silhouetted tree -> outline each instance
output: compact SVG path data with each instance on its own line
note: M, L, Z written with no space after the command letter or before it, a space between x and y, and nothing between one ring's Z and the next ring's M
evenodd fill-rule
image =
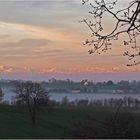
M99 138L106 139L113 139L120 138L118 139L131 138L139 138L140 134L138 130L140 129L139 125L140 124L136 125L136 120L135 122L134 116L133 116L129 113L119 113L119 114L116 119L114 119L114 115L105 116L105 118L101 120L91 117L80 121L75 124L74 123L74 128L73 132L74 138L87 139L95 139ZM137 128L134 127L137 126ZM136 131L137 129L137 133Z
M124 52L124 56L128 56L129 60L132 60L131 64L127 64L127 66L131 66L139 64L140 62L138 59L140 55L140 47L138 43L137 42L139 38L140 30L140 0L129 0L131 1L128 6L128 0L126 6L127 7L117 10L116 5L119 0L82 0L82 4L84 5L87 3L89 4L92 10L88 13L92 15L93 20L87 18L82 20L89 28L91 32L91 38L86 40L84 44L85 45L93 46L93 48L89 50L89 54L95 53L96 52L99 54L108 50L112 48L112 41L114 40L118 40L121 34L125 35L127 39L123 41L123 45L127 46L127 51ZM111 22L115 24L111 32L107 33L104 32L105 30L103 23L105 18L107 14L112 17L113 22L112 20Z
M113 86L114 85L113 81L109 80L110 81L107 81L106 85L109 86Z
M125 92L129 92L131 89L131 83L130 85L129 81L123 81L123 80L117 83L117 89L122 90Z
M67 106L69 104L69 100L67 96L66 96L62 99L61 104L63 106Z
M2 90L2 88L0 88L0 102L3 100L4 94Z
M26 107L28 107L32 122L35 124L36 122L36 113L37 105L41 105L39 104L44 103L42 104L46 103L46 105L49 101L48 96L45 92L45 91L41 86L39 83L34 83L30 81L26 81L28 82L18 82L15 86L15 93L17 94L16 98L16 102L19 104L23 104L28 106Z

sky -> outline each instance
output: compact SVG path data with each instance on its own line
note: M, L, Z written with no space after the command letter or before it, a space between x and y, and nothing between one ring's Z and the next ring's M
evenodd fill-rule
M89 37L91 33L84 23L80 23L81 19L88 17L89 6L83 6L81 0L37 0L8 0L4 1L0 0L0 77L8 79L43 80L47 80L53 77L60 79L66 79L68 78L77 81L84 79L94 80L98 81L117 80L140 80L139 76L140 74L140 66L130 67L126 67L128 60L123 54L122 40L114 42L112 46L113 49L104 54L100 55L96 54L90 55L88 53L89 48L84 46L83 45L85 39ZM106 27L109 31L113 25L110 21L110 17L106 17ZM124 7L126 4L122 1L119 5L119 7Z

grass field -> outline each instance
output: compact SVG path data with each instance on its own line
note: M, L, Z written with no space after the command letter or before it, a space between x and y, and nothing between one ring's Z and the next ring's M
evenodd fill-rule
M9 106L0 106L0 138L72 138L72 131L75 123L81 120L86 119L93 116L96 118L101 119L105 116L113 112L109 110L98 109L90 110L92 109L85 110L87 109L74 109L56 108L52 109L49 113L47 111L43 112L39 112L37 115L37 122L34 126L30 120L30 117L27 111L23 110L16 109L15 107Z

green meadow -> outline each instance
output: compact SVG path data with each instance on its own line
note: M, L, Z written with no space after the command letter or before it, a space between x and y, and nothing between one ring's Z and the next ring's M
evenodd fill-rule
M50 110L44 109L42 111L38 111L37 114L37 122L36 124L32 124L29 113L28 112L25 108L17 108L13 106L0 105L0 138L50 138L74 138L73 135L73 130L75 126L75 122L76 123L83 120L87 120L88 118L93 117L99 120L101 120L108 115L113 115L114 111L115 110L105 109L81 109L75 108L77 109L63 108L54 108ZM131 114L136 116L140 116L139 113L132 113Z

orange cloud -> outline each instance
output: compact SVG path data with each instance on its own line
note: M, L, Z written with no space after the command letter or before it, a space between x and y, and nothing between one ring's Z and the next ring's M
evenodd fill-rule
M51 67L53 68L48 68L40 70L40 73L45 74L53 72L55 72L55 68Z
M0 65L0 71L3 71L4 69L4 65Z

